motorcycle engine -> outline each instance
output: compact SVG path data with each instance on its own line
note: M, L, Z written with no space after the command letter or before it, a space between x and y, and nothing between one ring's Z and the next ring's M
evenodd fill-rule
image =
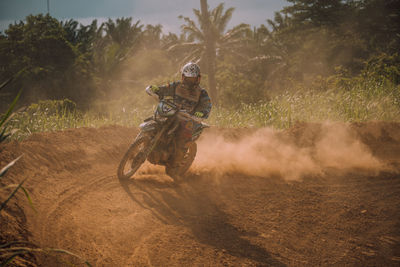
M171 146L164 146L160 144L160 146L153 150L151 154L148 157L149 162L153 164L162 165L167 164L170 158L170 157L173 153Z

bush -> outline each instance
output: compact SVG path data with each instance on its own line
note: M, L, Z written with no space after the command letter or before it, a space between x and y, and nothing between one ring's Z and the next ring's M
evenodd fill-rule
M26 111L29 115L33 115L37 113L38 113L49 116L56 115L76 114L76 103L68 99L63 99L65 100L44 100L40 101L36 104L31 104L26 110Z

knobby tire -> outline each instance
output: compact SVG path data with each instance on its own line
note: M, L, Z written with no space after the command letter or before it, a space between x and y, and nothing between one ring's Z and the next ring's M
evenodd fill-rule
M117 173L119 179L127 179L131 178L145 161L147 156L148 155L144 156L145 151L150 141L149 137L145 136L139 137L132 143L120 162ZM131 164L128 171L125 173L126 164ZM143 147L141 150L140 147L143 143Z

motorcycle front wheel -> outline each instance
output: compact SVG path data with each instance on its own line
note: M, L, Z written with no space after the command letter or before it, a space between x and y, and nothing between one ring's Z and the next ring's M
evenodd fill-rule
M147 156L146 149L151 139L147 136L139 136L131 145L123 157L120 163L117 171L117 175L119 179L128 179L132 177L143 163L146 161Z

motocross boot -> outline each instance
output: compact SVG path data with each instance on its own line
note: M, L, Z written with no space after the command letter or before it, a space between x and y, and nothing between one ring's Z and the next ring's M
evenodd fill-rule
M184 163L184 159L187 152L188 148L184 147L177 147L175 153L175 154L173 158L171 166L173 166L173 168L177 168L181 167Z
M179 147L177 147L175 153L175 154L169 165L166 169L168 175L174 179L175 181L179 181L180 177L179 172L180 174L181 167L183 167L185 163L184 159L187 152L187 148Z

